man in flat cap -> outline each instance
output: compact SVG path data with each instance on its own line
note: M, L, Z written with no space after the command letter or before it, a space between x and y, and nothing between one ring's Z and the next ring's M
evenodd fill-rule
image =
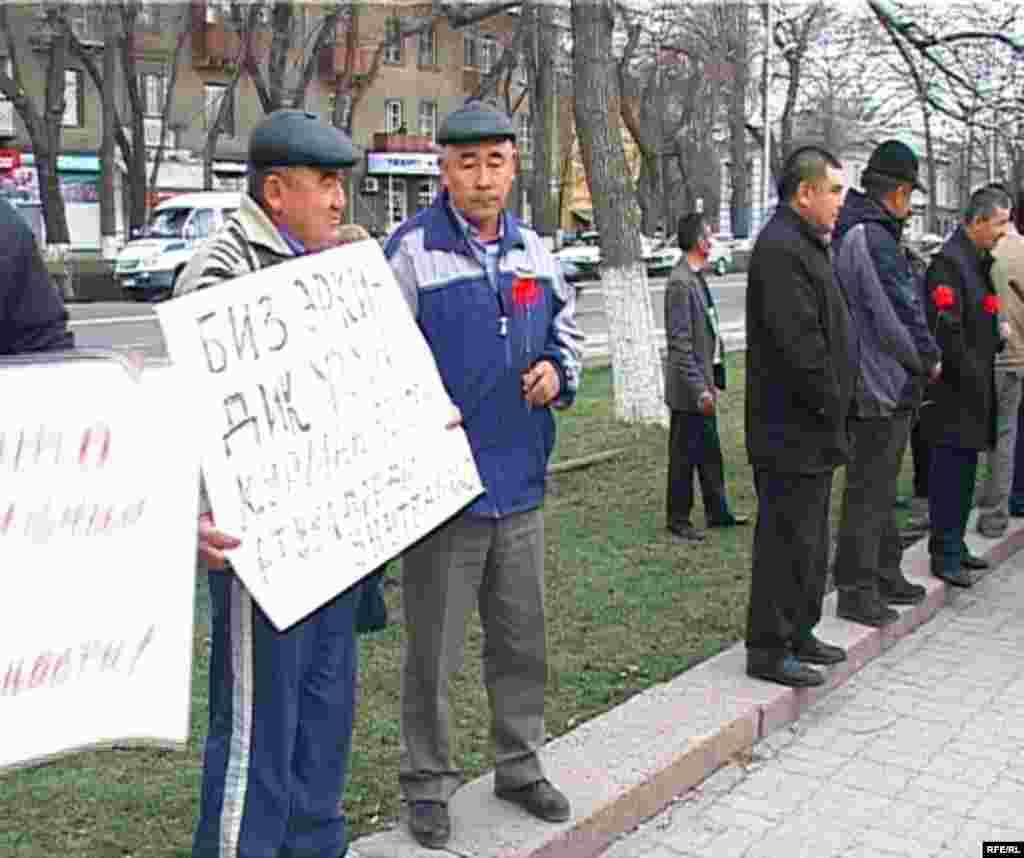
M403 598L406 638L402 688L400 784L409 808L410 831L422 846L441 849L451 837L448 800L462 781L450 758L449 678L462 662L466 614L476 602L484 632L484 676L492 712L492 733L496 744L495 793L545 821L565 821L571 813L567 798L545 778L537 753L544 741L545 648L543 503L546 467L556 432L551 410L571 405L579 383L581 337L574 319L574 295L537 235L504 209L517 168L516 136L509 117L479 102L473 102L447 116L438 133L444 189L431 206L400 226L384 250L433 354L449 395L459 409L486 492L468 508L408 550L403 557Z
M860 340L860 362L849 426L853 452L847 468L835 571L838 592L837 615L858 624L880 627L897 620L900 615L890 605L916 604L926 597L925 587L909 582L901 572L902 547L895 517L897 482L914 414L920 405L926 381L938 379L941 369L939 348L929 329L922 288L901 245L903 229L912 212L912 193L923 188L918 178L919 166L915 153L903 142L889 139L876 147L861 178L864 191L850 190L846 196L833 237L834 271L846 297Z
M354 621L364 588L376 582L360 582L282 633L275 629L230 567L227 554L239 541L217 530L208 511L200 515L200 554L210 572L211 636L209 683L209 730L205 748L200 813L194 839L193 858L262 858L292 856L336 858L346 853L346 834L341 805L351 740L357 660ZM266 117L252 132L249 147L249 187L237 211L222 230L191 261L176 284L175 295L213 286L256 270L337 245L345 202L342 172L357 160L348 136L299 110L279 110Z

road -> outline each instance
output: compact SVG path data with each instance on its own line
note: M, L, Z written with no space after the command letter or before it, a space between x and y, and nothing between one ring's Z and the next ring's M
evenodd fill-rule
M141 351L150 362L166 359L166 349L152 305L122 302L99 302L70 305L71 323L79 347L113 348L124 351ZM709 284L717 304L727 347L734 347L743 342L745 279L744 273L709 278ZM584 283L578 304L578 320L587 338L586 356L593 357L607 353L607 325L599 282ZM656 330L663 336L663 304L665 279L651 280L652 308Z

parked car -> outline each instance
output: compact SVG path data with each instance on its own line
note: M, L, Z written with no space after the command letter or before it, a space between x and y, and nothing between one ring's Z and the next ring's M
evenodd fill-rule
M653 246L644 250L644 258L649 276L664 276L671 272L682 256L682 252L678 246L677 239L673 239L670 243L659 246ZM724 275L732 269L733 263L732 250L728 243L718 240L713 237L708 267L711 271L720 276Z
M131 300L160 300L170 296L177 278L193 255L224 223L240 204L240 193L201 192L176 195L156 207L141 234L128 242L118 255L115 264L115 278L124 298Z
M562 263L567 262L576 267L579 279L596 279L600 276L599 271L601 256L598 233L592 231L583 233L575 240L562 248L553 255Z

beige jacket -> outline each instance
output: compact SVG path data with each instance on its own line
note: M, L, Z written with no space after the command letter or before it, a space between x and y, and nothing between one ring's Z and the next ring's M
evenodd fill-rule
M1000 369L1024 370L1024 296L1024 239L1011 223L1009 233L997 244L993 252L994 262L992 270L992 279L1000 298L1001 316L1010 325L1010 336L1003 351L996 356L995 366ZM1013 290L1009 285L1010 280L1016 281L1020 290Z

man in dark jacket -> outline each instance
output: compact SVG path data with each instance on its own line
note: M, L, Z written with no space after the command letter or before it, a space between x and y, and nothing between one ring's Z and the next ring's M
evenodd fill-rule
M699 541L705 537L692 524L690 517L694 501L693 470L698 470L707 527L726 527L747 524L748 518L731 513L725 494L723 461L715 414L718 397L725 385L723 355L724 349L715 305L703 273L710 255L711 230L703 214L693 213L681 217L678 228L678 244L685 254L671 273L665 292L665 326L668 350L665 372L665 400L671 412L667 493L667 528L681 539Z
M793 686L822 685L824 676L804 663L830 665L846 659L843 649L822 643L812 632L820 618L829 554L828 515L833 473L849 456L847 424L857 366L857 346L844 297L833 280L829 241L843 198L841 164L829 153L817 147L803 147L788 157L781 177L778 210L760 233L751 258L746 301L747 346L746 443L759 498L746 638L748 675Z
M922 428L933 449L929 485L931 573L957 586L969 587L974 583L968 568L985 568L985 561L967 554L963 541L974 492L978 452L996 444L994 357L1000 345L997 294L991 278L991 251L1007 232L1012 201L1003 189L989 185L972 194L961 224L930 263L927 278L929 320L943 354L943 368L939 381L928 389L922 409Z
M0 329L0 356L32 352L65 350L73 348L73 336L67 325L68 317L62 296L51 282L30 227L6 200L0 199Z
M898 619L899 614L886 604L914 604L925 598L925 588L907 581L900 570L902 549L894 514L898 475L908 440L911 417L919 405L924 377L938 378L941 354L928 328L926 312L908 260L900 245L904 223L912 211L911 198L914 189L924 190L918 181L918 159L906 144L893 140L880 144L872 154L862 177L864 193L852 189L846 197L833 240L835 275L848 301L860 345L860 362L850 423L853 451L847 468L835 574L838 591L837 616L876 628Z

